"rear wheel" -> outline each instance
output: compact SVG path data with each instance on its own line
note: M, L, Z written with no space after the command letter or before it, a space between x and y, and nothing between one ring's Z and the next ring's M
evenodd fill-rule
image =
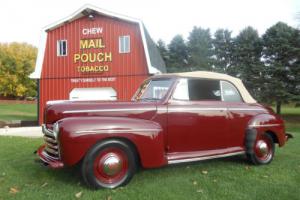
M271 136L265 133L266 134L258 135L257 135L253 148L253 150L251 154L247 154L249 160L253 163L258 165L263 164L269 164L273 159L275 151L275 145L273 140Z
M82 175L85 182L90 186L96 188L115 188L119 186L127 184L133 176L136 170L136 166L135 155L133 150L127 143L117 140L108 140L95 145L87 154L84 159L82 165Z

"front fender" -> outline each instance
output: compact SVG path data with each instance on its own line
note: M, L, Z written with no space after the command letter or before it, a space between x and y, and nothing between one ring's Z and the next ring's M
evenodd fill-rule
M284 123L282 119L279 117L273 114L260 114L255 116L249 121L248 125L248 129L255 129L257 133L258 134L262 134L266 132L270 132L274 133L278 141L279 146L283 146L284 145L286 140Z
M139 154L142 166L147 168L150 167L158 167L167 163L164 153L163 131L161 127L158 123L148 120L118 117L72 117L70 118L66 118L59 121L60 132L58 137L59 139L60 153L62 161L69 166L73 165L80 161L91 147L97 143L110 138L116 138L128 140L135 146Z

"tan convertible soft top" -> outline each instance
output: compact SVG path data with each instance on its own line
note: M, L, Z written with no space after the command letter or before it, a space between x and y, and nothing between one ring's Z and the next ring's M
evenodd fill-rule
M225 80L230 82L236 86L236 87L239 91L243 99L246 103L256 103L256 101L249 93L243 84L241 80L232 76L225 74L213 72L205 71L196 71L192 72L176 73L174 73L162 74L158 76L172 76L189 77L201 78L212 79Z

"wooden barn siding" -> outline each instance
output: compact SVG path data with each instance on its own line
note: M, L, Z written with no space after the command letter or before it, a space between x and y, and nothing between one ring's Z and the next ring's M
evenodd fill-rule
M105 73L105 76L127 75L131 75L135 74L140 75L148 74L148 72L144 50L138 24L126 22L101 16L97 16L94 21L91 21L85 17L74 21L70 23L48 32L48 36L42 73L42 78L79 77L83 77L94 76L94 74L81 74L77 72L77 65L97 65L99 64L104 65L106 64L110 66L110 71ZM77 64L73 63L73 55L80 52L82 53L86 52L90 53L105 52L112 52L112 62L92 63L79 63ZM104 43L106 47L103 49L88 49L80 50L79 43L80 39L89 38L98 38L102 36ZM131 49L131 53L120 54L118 44L120 35L130 35ZM66 39L68 44L68 56L57 57L57 50L56 44L58 39ZM91 35L86 36L82 35L81 30L89 27L103 27L103 33L95 36Z
M43 79L40 80L40 105L39 122L42 123L43 121L43 111L47 101L52 100L64 100L69 99L69 93L75 88L99 87L110 87L114 88L117 92L117 99L122 100L129 101L132 97L139 86L148 76L146 75L141 76L137 75L131 76L113 76L117 79L112 82L82 82L74 83L70 84L71 79L67 78ZM94 78L99 78L98 76Z
M43 123L43 111L47 101L52 100L64 100L69 99L69 94L73 88L98 87L112 87L117 91L117 95L118 100L130 100L132 96L142 81L146 79L149 75L143 46L140 31L138 24L122 21L117 19L104 16L96 15L93 21L89 20L86 16L71 22L48 32L47 41L41 79L40 80L40 105L39 122ZM81 63L75 64L73 61L73 55L76 53L93 52L109 52L112 51L112 62L94 63ZM89 38L98 38L102 37L105 45L105 49L98 49L80 50L79 43L80 39ZM110 68L110 72L84 74L77 72L77 66L96 65L105 65L106 63ZM71 78L98 78L100 77L116 77L116 82L71 83ZM126 54L119 54L119 35L130 35L130 53ZM58 57L56 44L59 39L67 39L68 51L67 56L62 57ZM81 32L83 28L91 28L94 27L103 27L103 33L98 35L90 35L84 36Z

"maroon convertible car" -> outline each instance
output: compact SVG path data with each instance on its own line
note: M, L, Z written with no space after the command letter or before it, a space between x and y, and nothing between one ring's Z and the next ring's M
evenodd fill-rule
M45 144L38 149L37 153L42 162L53 168L58 168L80 164L83 179L90 186L96 188L114 188L129 182L138 167L153 168L172 164L245 154L250 161L255 164L267 164L271 162L274 156L275 144L281 147L291 135L285 132L283 120L270 109L259 104L252 98L244 86L241 80L228 75L210 72L199 71L186 73L157 75L145 80L130 102L72 101L59 101L49 103L45 109L45 118L43 129Z

